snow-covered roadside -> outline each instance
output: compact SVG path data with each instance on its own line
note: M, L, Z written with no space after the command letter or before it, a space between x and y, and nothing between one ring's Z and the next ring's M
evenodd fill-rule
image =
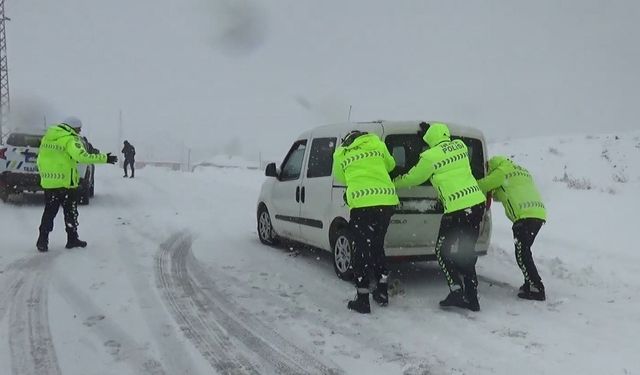
M532 373L634 374L640 371L634 357L638 347L632 333L640 329L638 290L640 283L640 256L635 250L635 218L640 206L636 193L640 185L640 141L636 135L525 139L491 144L490 154L506 153L524 164L536 177L551 214L533 250L548 290L547 302L521 301L514 296L522 278L514 261L510 228L499 204L493 205L494 231L492 251L479 261L481 313L452 313L439 310L436 302L447 293L436 263L393 264L394 277L401 281L403 292L392 297L390 307L375 308L371 317L347 312L346 302L353 294L352 286L335 278L328 255L314 250L263 247L255 235L255 201L264 174L259 171L236 169L202 169L190 174L147 168L138 171L136 180L123 179L116 168L97 167L97 195L89 207L80 207L81 237L90 242L86 250L64 251L64 234L58 217L49 255L35 254L34 245L42 208L34 198L0 207L0 373L25 373L37 367L18 351L38 346L46 373L79 374L209 374L217 359L206 355L206 345L213 345L216 334L206 318L244 338L231 338L229 344L261 374L280 364L288 368L304 361L314 364L307 371L322 369L350 374L493 374ZM175 306L191 303L212 303L210 311L178 319L166 295L180 297L158 279L159 263L171 239L186 238L191 246L165 270L186 270L186 280L202 287L202 295L185 293ZM198 323L206 329L198 339L188 330ZM281 359L271 363L256 353L262 350ZM39 330L23 331L25 321ZM283 347L298 354L285 357Z

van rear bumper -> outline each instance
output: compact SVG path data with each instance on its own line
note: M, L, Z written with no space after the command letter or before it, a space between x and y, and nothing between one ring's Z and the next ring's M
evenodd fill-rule
M386 258L387 262L394 263L408 262L429 261L437 261L437 257L433 254L428 254L426 255L402 256L387 256ZM476 256L483 256L487 255L487 251L476 251Z
M386 247L385 250L386 257L389 259L398 258L415 258L415 260L436 260L434 245L428 247ZM478 242L476 245L476 255L486 255L489 247L489 242Z
M39 174L35 173L18 173L5 171L0 174L0 179L3 185L4 185L11 190L18 191L29 191L34 192L43 190L40 184L40 178Z

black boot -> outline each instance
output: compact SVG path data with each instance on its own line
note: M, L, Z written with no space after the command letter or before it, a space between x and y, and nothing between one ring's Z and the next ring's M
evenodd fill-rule
M480 310L480 306L479 305L477 288L478 286L477 277L475 275L468 277L464 277L464 294L467 305L466 307L470 310L476 312Z
M546 300L545 287L541 284L537 286L529 286L529 288L522 290L518 293L518 297L524 299L531 300L544 301Z
M463 289L460 288L450 292L448 296L443 300L438 303L442 307L451 307L468 308L468 304L464 297Z
M384 283L378 283L376 289L373 291L372 296L374 300L378 305L383 306L387 306L389 301L388 294L388 285L385 281Z
M465 290L465 297L467 304L466 308L467 308L472 311L476 312L480 310L479 302L478 300L477 289L475 288L470 288L467 290Z
M36 246L39 252L47 252L48 250L48 237L49 233L47 232L41 231L38 238Z
M378 305L383 306L387 306L389 301L388 292L388 274L382 274L379 279L375 290L373 291L372 296L374 300Z
M348 302L348 309L364 314L367 314L371 312L370 307L369 297L369 293L365 293L358 291L355 299Z
M66 246L65 245L66 249L70 249L78 247L84 248L87 246L87 242L83 241L78 238L77 232L69 232L67 236L68 238Z

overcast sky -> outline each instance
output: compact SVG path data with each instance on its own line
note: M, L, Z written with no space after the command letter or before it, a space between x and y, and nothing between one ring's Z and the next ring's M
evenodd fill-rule
M13 119L41 125L45 115L50 123L72 114L84 120L86 133L105 150L118 147L118 112L123 111L124 136L137 146L139 158L176 159L183 143L199 156L221 151L237 137L241 152L254 158L259 150L271 157L282 157L297 134L315 125L346 120L351 104L353 121L435 119L480 127L489 139L544 134L592 133L638 129L640 94L640 1L549 0L527 1L505 0L484 1L292 0L260 1L168 0L7 0L7 32Z

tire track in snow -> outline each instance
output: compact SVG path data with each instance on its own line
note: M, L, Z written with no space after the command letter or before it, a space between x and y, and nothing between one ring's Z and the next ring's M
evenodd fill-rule
M156 258L156 271L157 283L177 322L185 334L215 369L226 374L260 374L265 372L283 374L337 374L343 371L327 366L314 357L285 339L272 329L236 305L221 293L211 281L204 270L200 267L191 252L191 236L185 233L176 233L162 244Z
M157 290L153 278L148 279L146 274L139 265L131 259L131 249L137 246L130 241L128 235L124 235L124 230L118 239L117 254L121 261L122 266L135 294L138 303L145 313L145 322L158 349L161 361L168 374L193 374L202 373L201 369L208 368L207 364L195 354L187 350L184 340L174 323L173 317L166 308L165 304ZM196 364L194 359L198 359L201 363ZM138 234L137 231L129 231ZM158 245L153 245L156 249Z
M13 262L8 268L9 272L8 278L14 279L6 292L4 301L9 305L4 308L0 307L0 318L9 309L9 340L12 364L11 366L13 375L32 374L56 375L61 373L49 327L48 306L48 291L50 267L56 255L57 254L40 254Z
M0 278L0 321L2 321L6 313L10 307L10 303L22 284L22 279L18 270L19 266L24 263L27 259L21 259L8 265L4 271L2 277ZM1 283L4 278L4 284Z

